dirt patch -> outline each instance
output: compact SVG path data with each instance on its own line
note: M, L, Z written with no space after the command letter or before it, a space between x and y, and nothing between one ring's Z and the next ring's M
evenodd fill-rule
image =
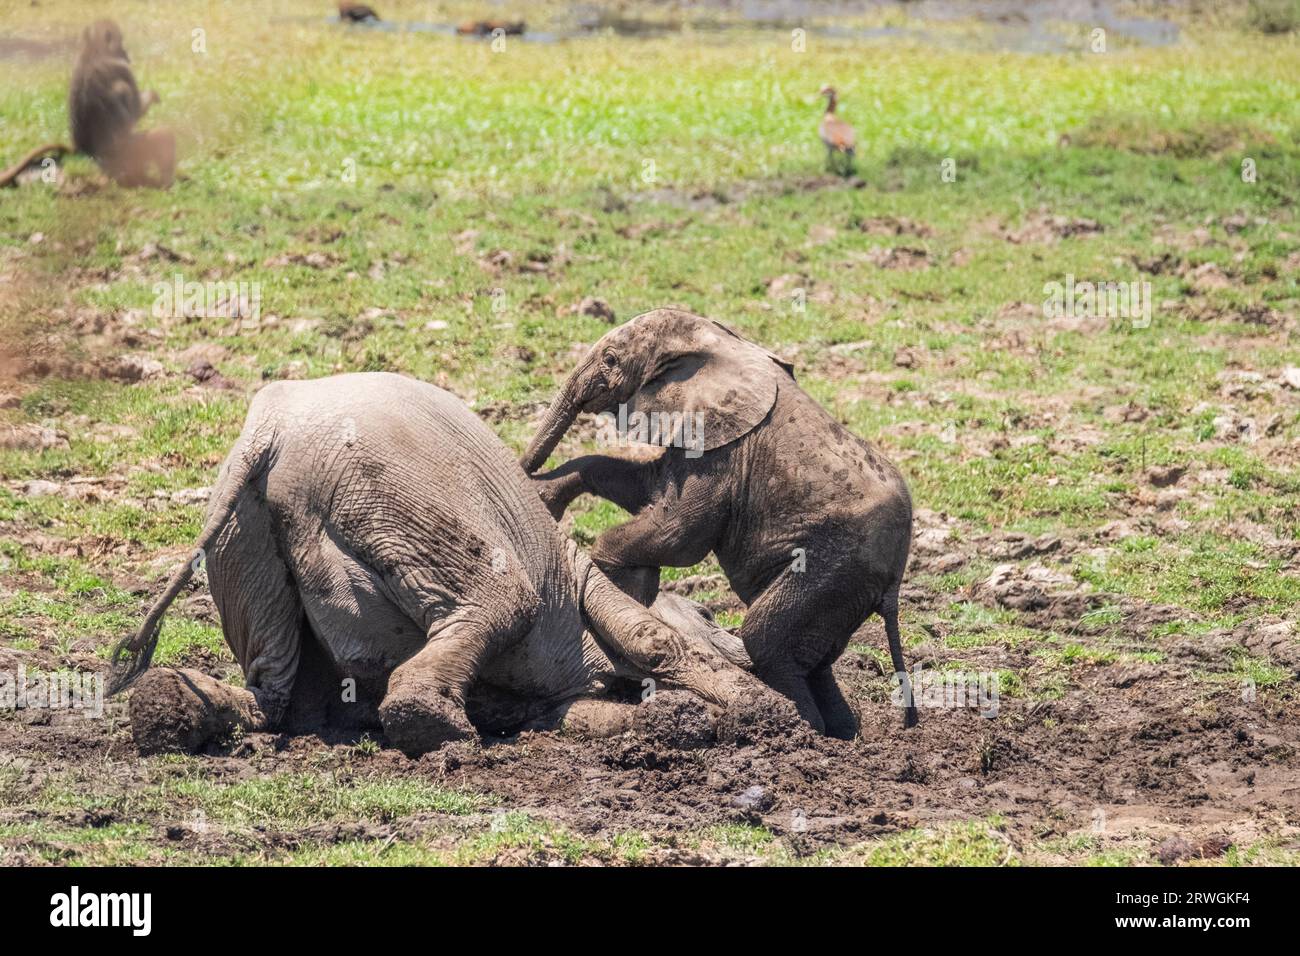
M928 238L934 235L934 230L924 223L912 220L905 217L881 216L854 220L851 224L866 234L880 236L900 236L909 235L924 238Z
M999 228L999 234L1008 242L1015 244L1038 243L1051 243L1066 238L1096 234L1103 231L1102 225L1095 220L1054 214L1045 208L1040 208L1024 218L1020 226L1014 228L1004 224Z
M871 250L866 254L867 260L877 267L885 269L909 271L928 268L931 264L931 259L927 251L919 248L899 246L888 248L879 248Z
M1083 127L1069 134L1066 144L1078 147L1122 150L1145 155L1171 155L1178 158L1199 157L1210 155L1237 154L1276 142L1271 135L1249 124L1225 122L1208 122L1180 127L1161 127L1152 125L1149 117L1103 116L1093 118Z

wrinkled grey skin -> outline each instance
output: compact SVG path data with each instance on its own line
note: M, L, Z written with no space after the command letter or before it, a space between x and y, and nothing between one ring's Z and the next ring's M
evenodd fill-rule
M868 443L849 432L796 384L789 364L710 319L667 308L644 314L607 333L594 345L562 387L521 462L530 475L544 463L580 412L632 411L703 415L703 439L695 448L669 447L652 460L624 453L583 455L542 476L544 499L556 517L583 492L609 499L636 517L601 534L590 554L616 584L647 606L655 600L660 566L692 566L713 552L748 611L739 634L758 677L794 701L801 715L819 730L841 738L855 735L857 722L830 670L854 632L872 612L883 617L895 673L907 681L898 626L898 594L910 546L912 517L909 492L898 470ZM905 726L916 723L915 708L907 708Z
M419 753L474 732L464 707L472 694L489 725L521 724L545 709L601 689L613 676L652 677L663 686L687 689L724 710L763 689L708 642L709 628L684 638L613 586L563 535L507 448L461 401L434 386L379 372L269 385L253 399L242 434L220 472L199 544L226 639L245 674L247 689L226 688L234 700L221 702L247 730L277 727L293 711L323 706L322 699L303 701L309 682L324 700L337 706L343 680L355 680L357 701L375 700L386 736L408 753ZM194 572L190 563L177 570L136 637L117 647L110 693L124 689L147 668L165 609ZM194 689L190 680L178 692L208 698L210 688Z

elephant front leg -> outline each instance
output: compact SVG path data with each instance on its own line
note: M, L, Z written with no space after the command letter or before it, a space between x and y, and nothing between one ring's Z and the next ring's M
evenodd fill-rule
M647 453L638 449L622 455L606 454L580 456L544 474L532 476L539 494L554 518L559 519L573 500L586 492L610 501L634 515L648 504L657 479L658 457L647 457Z
M684 509L679 502L661 501L656 502L629 521L606 531L599 536L591 551L591 559L622 591L644 606L651 606L657 598L661 566L689 567L703 560L713 548L718 534L712 522L701 520L701 513L693 509Z
M187 669L153 668L140 677L134 685L129 707L132 736L139 752L144 755L164 753L198 753L209 742L226 738L239 731L266 730L270 725L266 712L254 691L225 684L196 670Z

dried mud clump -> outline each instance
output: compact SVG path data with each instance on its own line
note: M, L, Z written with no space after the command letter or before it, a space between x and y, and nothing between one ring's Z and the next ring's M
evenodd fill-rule
M729 708L718 720L716 731L717 740L721 743L742 747L760 744L778 750L796 749L810 743L814 731L799 715L789 700L774 693L767 693L743 697Z
M712 745L716 739L714 721L707 705L700 698L683 691L658 691L637 707L632 728L646 744L680 750L700 749Z

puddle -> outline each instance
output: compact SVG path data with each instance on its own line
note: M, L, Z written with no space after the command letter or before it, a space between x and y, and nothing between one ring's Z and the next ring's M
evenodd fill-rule
M303 24L320 23L333 28L352 31L370 31L382 33L408 33L459 36L467 41L478 41L491 42L492 34L469 33L464 35L458 31L459 24L422 21L399 21L385 20L354 23L341 23L336 16L321 17L317 16L274 17L268 22L287 24L294 23ZM508 40L547 43L570 38L567 34L542 30L526 29L522 35L508 34Z
M530 29L509 39L535 43L549 43L608 35L631 38L654 39L677 35L707 36L759 30L786 31L801 28L811 34L839 39L876 40L903 39L945 47L1040 53L1054 53L1080 49L1094 28L1104 28L1110 41L1118 39L1156 47L1176 43L1181 35L1179 25L1165 19L1119 16L1109 0L973 0L915 0L906 3L866 0L701 0L692 6L693 16L657 19L610 11L585 2L572 5L567 18L547 23L547 29ZM382 21L343 25L333 16L280 18L274 22L323 22L340 29L461 36L468 41L491 41L491 34L459 34L457 24L422 21ZM837 22L882 13L900 14L907 24L867 27ZM978 32L953 32L946 28L971 21L986 28Z
M906 7L916 19L937 22L949 22L975 19L992 27L992 40L999 49L1027 52L1060 52L1077 47L1060 27L1071 26L1086 33L1095 28L1102 28L1112 37L1117 36L1143 45L1162 46L1177 43L1181 30L1176 23L1163 19L1119 16L1109 0L1037 0L1031 4L1010 0L977 0L973 3L954 0L920 0Z
M688 31L702 33L742 30L790 30L801 26L811 34L848 39L908 39L946 46L971 46L1022 52L1062 52L1079 47L1080 37L1099 27L1112 36L1153 47L1177 43L1181 31L1177 24L1165 19L1120 16L1114 12L1110 0L980 0L915 0L903 3L880 0L740 0L698 0L694 9L726 11L732 19L650 20L610 13L587 4L571 8L582 32L607 32L630 37L656 37ZM880 13L902 14L909 22L903 26L862 27L834 22ZM988 28L984 36L956 36L926 27L974 21Z
M630 38L654 39L683 34L699 38L759 30L784 31L802 28L812 35L849 40L909 40L943 47L1038 53L1057 53L1080 49L1094 27L1106 30L1110 41L1119 38L1151 47L1178 43L1180 28L1170 20L1116 15L1110 0L974 0L914 0L908 3L856 0L696 0L689 18L653 19L608 11L583 2L572 5L568 19L548 23L546 29L529 29L509 40L543 44L611 35ZM458 34L457 23L385 20L344 24L333 16L272 17L270 23L318 24L346 30L462 36L467 42L491 42L491 34ZM0 35L0 60L43 59L73 53L79 43L73 38L50 41ZM883 12L903 14L906 25L865 27L837 21ZM955 33L933 27L974 21L987 28L979 33ZM707 11L717 11L722 20Z
M33 59L42 59L64 55L76 49L77 43L71 40L49 41L41 41L15 37L0 36L0 60Z

